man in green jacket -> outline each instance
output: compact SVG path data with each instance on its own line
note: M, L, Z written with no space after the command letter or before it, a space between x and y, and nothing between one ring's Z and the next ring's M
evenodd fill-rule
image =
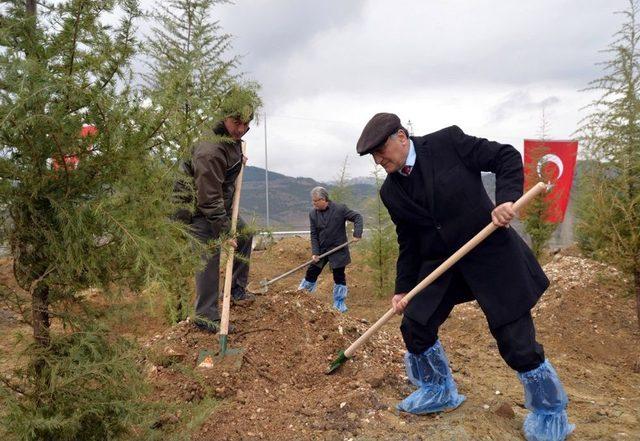
M235 181L246 158L242 153L241 139L249 129L249 124L253 117L253 109L230 113L199 141L195 145L192 157L191 165L196 191L196 208L190 224L194 236L204 243L208 243L219 238L230 231L232 204L235 188ZM196 274L196 314L195 325L201 329L215 333L220 329L220 314L218 309L220 248L216 247L213 254L203 256L205 263L204 269ZM240 233L237 239L231 239L231 244L237 248L232 280L232 301L237 304L249 303L256 299L254 295L246 291L252 240L252 235L246 232L246 224L239 216L237 228Z

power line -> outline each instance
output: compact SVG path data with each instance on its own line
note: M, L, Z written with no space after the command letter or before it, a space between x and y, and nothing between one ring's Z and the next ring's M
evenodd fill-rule
M270 118L290 119L317 122L346 125L355 127L355 123L341 120L333 120L318 118L288 115L269 114ZM502 135L493 133L487 138L494 141L507 140L522 142L526 139L537 139L537 136L523 135ZM414 133L414 128L415 124L410 120L408 122L412 136ZM562 140L569 140L574 138L568 137L561 137ZM265 114L265 126L266 124L266 112Z
M272 118L276 118L291 119L311 121L318 122L324 122L338 124L350 125L350 126L355 124L352 122L336 120L331 120L315 118L304 117L285 115L278 115L268 114Z

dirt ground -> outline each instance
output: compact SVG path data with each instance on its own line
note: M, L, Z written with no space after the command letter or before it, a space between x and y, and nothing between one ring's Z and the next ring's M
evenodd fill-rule
M501 359L482 314L475 302L457 306L440 333L460 391L468 400L453 412L421 417L399 413L394 405L413 390L406 377L402 360L404 349L398 328L399 318L394 318L333 376L323 374L331 361L389 308L388 299L376 299L370 291L370 271L363 266L356 247L353 262L347 270L349 312L343 315L331 309L331 272L323 271L315 294L295 293L302 272L276 283L252 305L232 307L232 321L238 329L229 338L229 347L245 349L241 370L217 362L213 368L196 368L199 352L204 349L217 351L218 337L197 330L187 321L167 329L153 323L142 333L140 325L131 331L147 350L145 367L154 399L174 406L175 412L161 417L157 426L169 436L189 429L194 440L522 440L523 390L516 376ZM558 372L570 397L569 418L578 426L570 440L640 440L640 336L631 297L625 296L629 281L615 269L584 258L569 250L554 255L544 267L553 284L534 310L539 340ZM310 253L307 239L288 238L252 255L251 281L274 277L308 259ZM0 315L0 334L4 336L11 326ZM7 343L0 347L3 357L12 351ZM188 410L200 405L197 419Z
M331 360L389 308L388 299L373 299L369 287L370 272L358 264L357 250L354 262L348 269L349 311L345 316L330 309L332 281L329 270L322 274L316 294L299 294L294 291L302 273L276 283L250 307L235 307L232 312L238 332L230 337L230 345L247 351L240 372L225 368L199 369L220 402L203 423L193 440L283 440L298 439L321 440L523 440L520 430L525 413L522 388L514 373L502 361L479 308L473 303L457 306L441 332L441 339L447 351L460 392L467 396L467 401L454 412L420 417L397 413L394 405L411 391L402 363L403 347L396 317L334 376L323 375ZM555 255L545 268L553 284L534 311L539 339L560 375L570 397L569 416L578 426L571 440L640 440L640 339L631 298L622 297L628 282L615 269L566 252ZM271 278L309 258L308 241L296 237L280 241L267 250L254 252L251 279ZM217 347L217 340L183 323L159 336L151 344L159 349L187 354L184 361L195 368L198 350ZM177 388L184 380L171 366L151 375L159 388ZM194 399L190 390L185 399Z

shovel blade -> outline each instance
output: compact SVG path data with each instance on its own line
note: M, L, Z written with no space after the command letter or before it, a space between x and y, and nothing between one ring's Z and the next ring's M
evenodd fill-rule
M345 355L344 351L340 351L337 358L333 360L329 367L325 372L326 376L332 374L338 370L349 358Z
M251 282L247 287L247 290L255 294L266 294L268 291L268 280L264 279L262 279L257 285L255 282Z
M199 355L197 365L198 368L207 369L221 369L229 371L237 371L241 369L244 359L244 355L245 351L242 349L227 349L225 353L208 350L202 350Z
M259 285L258 291L259 293L264 294L268 292L268 280L266 279L262 279L260 282L260 287Z
M212 368L236 371L240 369L244 360L245 349L227 348L227 335L220 335L219 350L215 351L206 349L200 351L197 364L198 368L208 369L212 369Z
M211 369L215 368L218 369L222 368L226 370L236 371L241 369L244 359L244 355L245 351L242 349L227 349L224 354L209 350L202 350L199 355L197 365L198 368L207 369Z
M245 352L243 349L227 349L225 353L220 352L215 359L215 363L218 368L223 368L227 370L231 370L236 371L241 369L244 360L244 356Z
M228 336L221 333L219 337L220 348L219 352L216 358L216 365L227 369L238 370L240 369L243 361L244 355L244 350L240 349L236 349L228 348L227 344L228 340Z
M198 368L209 369L216 367L214 362L217 352L205 349L200 351L198 358L197 365Z

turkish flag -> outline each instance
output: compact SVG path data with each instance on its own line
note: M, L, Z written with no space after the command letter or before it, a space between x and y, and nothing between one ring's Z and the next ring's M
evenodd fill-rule
M563 221L568 203L572 185L577 155L578 141L530 140L524 140L525 189L529 189L539 181L552 184L552 188L545 197L549 205L546 220L551 223L559 223Z

